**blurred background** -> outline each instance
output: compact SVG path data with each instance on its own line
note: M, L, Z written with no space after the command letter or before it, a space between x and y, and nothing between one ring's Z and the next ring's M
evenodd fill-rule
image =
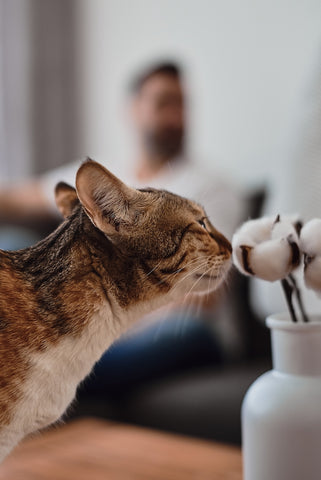
M124 97L129 80L136 71L155 59L170 57L182 62L187 74L190 102L189 147L199 160L209 166L222 168L246 185L265 181L275 174L292 141L293 123L302 104L311 71L320 52L321 38L321 3L317 0L227 1L203 0L48 0L0 0L0 173L2 182L25 177L88 154L96 158L108 158L111 165L129 160L132 146L130 130L127 125Z
M264 188L260 194L248 199L243 219L260 215L267 190L277 186L282 191L292 178L294 168L296 180L291 184L288 203L275 201L278 210L305 204L305 213L320 216L321 190L321 145L320 141L321 107L321 2L317 0L224 0L0 0L0 184L4 186L42 173L88 155L118 172L133 161L136 139L129 121L127 96L129 83L137 73L153 62L167 58L182 63L188 96L188 152L200 166L212 170L214 179L217 171L223 172L247 194ZM130 391L115 394L112 389L102 396L80 401L75 414L91 414L234 443L240 443L240 407L246 389L260 373L270 367L269 333L262 325L265 313L258 319L249 302L249 283L237 277L230 290L223 325L234 324L240 351L231 361L190 366L191 357L201 356L202 338L196 355L194 330L182 350L188 361L182 370L174 374L169 360L167 377L158 378L154 373ZM127 347L113 350L115 362L97 378L118 377L120 367L128 375L128 352ZM152 356L156 347L147 335L146 343ZM263 293L270 314L272 298ZM160 356L167 361L171 354L168 348ZM175 356L178 350L176 337L171 345ZM141 364L150 365L144 352ZM134 348L131 355L141 362Z

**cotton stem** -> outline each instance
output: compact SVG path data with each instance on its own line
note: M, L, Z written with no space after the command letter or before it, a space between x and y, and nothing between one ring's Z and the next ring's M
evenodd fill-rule
M298 322L298 321L294 308L292 300L292 296L294 289L294 287L289 283L287 279L282 279L281 282L282 287L285 294L286 300L289 310L291 317L293 322Z
M302 301L301 292L298 286L294 276L291 274L290 273L288 277L291 283L295 293L298 303L299 308L304 322L309 322L309 320L308 316L306 312Z

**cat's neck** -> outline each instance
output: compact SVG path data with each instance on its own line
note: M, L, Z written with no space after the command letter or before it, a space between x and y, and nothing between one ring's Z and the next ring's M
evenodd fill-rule
M63 317L56 326L59 335L80 333L83 327L88 324L97 313L104 311L111 328L115 331L116 336L126 329L138 319L155 309L165 305L169 300L166 295L151 295L151 289L146 284L151 278L142 269L137 258L124 256L90 221L80 206L73 215L68 219L53 233L34 247L15 253L13 257L15 265L21 272L37 294L38 303L44 299L48 309L51 305L55 312L46 311L48 314L45 320L48 321L48 315Z

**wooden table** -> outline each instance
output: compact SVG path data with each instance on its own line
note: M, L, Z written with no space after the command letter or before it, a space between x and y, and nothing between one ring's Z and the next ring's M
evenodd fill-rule
M80 420L63 426L58 426L51 430L24 441L0 466L0 480L6 480L181 480L241 480L241 453L239 449L214 443L137 427L90 419Z

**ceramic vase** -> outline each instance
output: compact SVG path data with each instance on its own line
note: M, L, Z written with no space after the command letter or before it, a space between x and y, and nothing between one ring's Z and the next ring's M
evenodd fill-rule
M293 323L287 314L279 314L267 318L267 325L271 331L273 369L259 377L249 389L244 399L242 407L242 439L244 474L244 480L321 480L321 317L314 316L309 323Z

